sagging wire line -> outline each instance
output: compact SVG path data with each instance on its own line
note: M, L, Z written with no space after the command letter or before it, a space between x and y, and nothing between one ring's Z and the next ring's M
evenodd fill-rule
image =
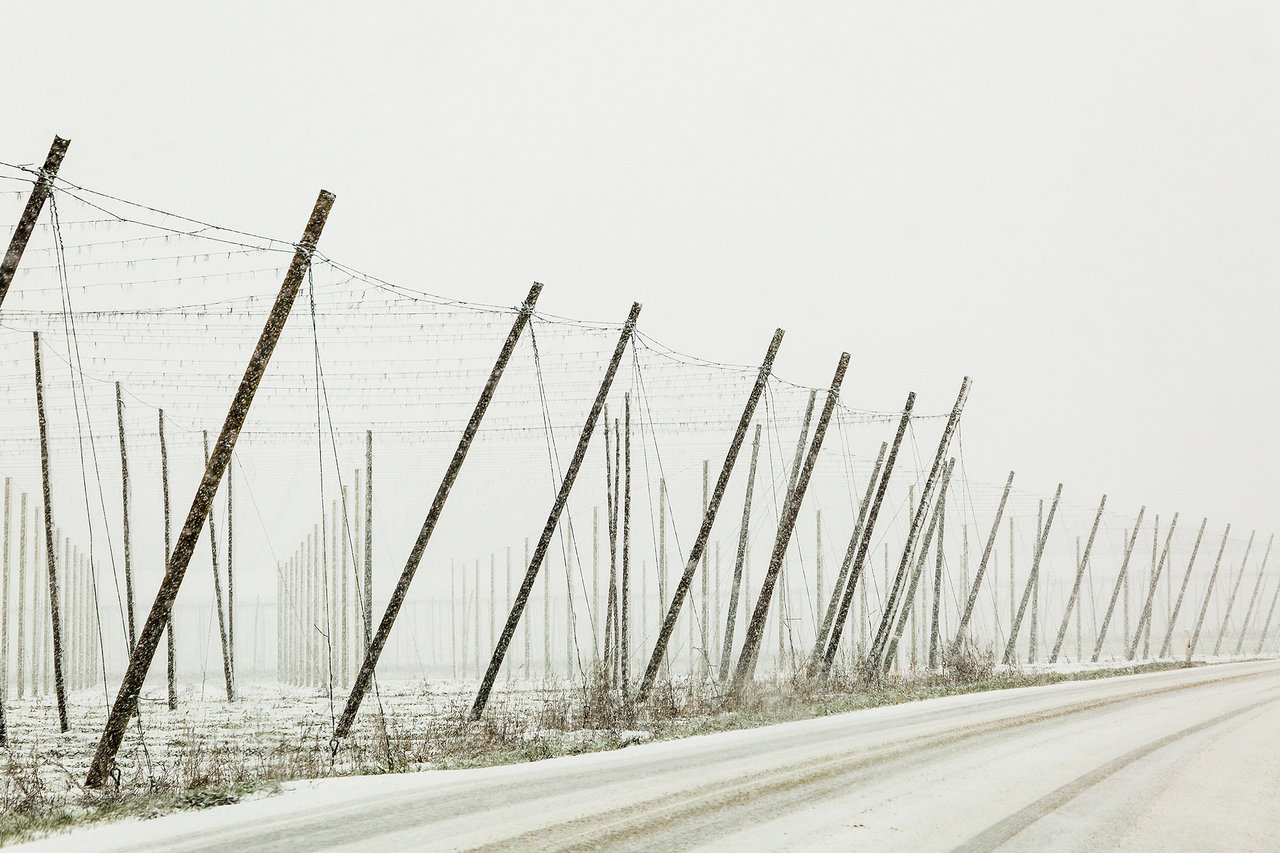
M81 418L80 404L84 403L84 416L92 433L91 416L83 382L77 382L76 372L68 362L79 444L79 454L83 496L85 501L89 552L89 571L93 594L95 622L97 629L105 708L110 708L105 657L105 640L102 629L95 556L95 540L84 448L84 430ZM121 617L122 636L127 640L128 634L124 619L124 606L121 598L105 504L105 494L102 483L101 470L94 443L91 447L105 534L115 582L118 607ZM65 309L63 314L64 330L69 353L74 352L76 360L80 360L79 342L71 313L70 292L65 269L59 265L58 274L63 286L61 296ZM61 244L61 222L57 207L56 194L50 193L49 198L55 245ZM56 257L64 259L60 250Z

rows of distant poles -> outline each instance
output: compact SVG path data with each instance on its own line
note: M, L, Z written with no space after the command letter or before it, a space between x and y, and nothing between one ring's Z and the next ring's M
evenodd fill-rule
M634 603L648 601L646 589L637 596L630 552L631 488L630 399L611 426L604 408L621 362L631 342L642 306L632 304L539 535L525 546L525 570L505 599L511 604L504 620L492 615L490 651L468 717L479 720L521 627L526 671L531 667L530 599L593 438L602 431L607 475L605 518L595 513L595 540L603 520L609 553L607 578L602 580L598 552L593 564L597 602L603 585L604 619L591 644L611 684L629 703L642 703L670 667L671 645L682 610L700 582L703 616L698 627L702 674L721 680L726 703L738 701L753 683L771 609L774 605L787 549L839 396L850 355L842 353L825 395L810 397L758 595L753 605L746 595L746 547L759 437L757 428L727 602L722 610L709 594L708 546L725 493L744 446L784 332L775 331L717 474L707 465L698 534L668 590L665 544L660 544L657 632L652 650L634 649ZM281 569L277 618L277 667L284 679L304 684L341 679L351 690L334 732L335 743L348 735L450 493L514 350L534 311L542 286L535 283L519 309L449 463L380 620L374 623L371 602L372 437L367 436L364 484L344 493ZM171 537L166 486L166 568L155 601L136 627L129 567L127 463L121 431L130 645L129 661L85 782L97 788L113 773L115 758L162 637L169 636L170 699L173 703L173 605L204 526L216 523L211 512L246 416L303 281L335 196L321 190L221 429L206 451L204 474L175 537ZM907 629L932 668L962 647L993 553L1014 478L1010 472L953 633L940 635L945 509L955 463L949 452L970 388L966 377L949 415L924 482L909 500L910 526L895 570L887 565L886 596L874 630L863 609L856 663L866 678L878 678L893 665ZM822 588L813 647L791 663L813 679L827 679L850 629L856 593L865 589L876 526L912 415L916 397L909 393L892 439L882 444L857 512L857 521L829 592ZM64 629L61 608L81 606L84 571L60 580L56 556L64 551L63 571L76 564L52 520L39 338L35 337L35 378L41 442L43 496L31 519L43 518L43 549L33 540L31 554L41 554L47 607L48 631L40 641L38 628L22 642L49 648L62 728L66 731ZM1029 623L1031 656L1037 654L1039 568L1061 499L1060 484L1038 526L1026 584L1013 601L1003 663L1014 663L1024 620ZM68 144L56 137L0 268L0 306ZM1177 521L1176 515L1145 589L1138 589L1138 623L1125 635L1128 658L1153 649L1152 607L1161 573L1175 571L1167 559ZM214 544L215 597L228 700L235 694L232 566L228 565L225 601ZM1058 660L1074 611L1081 646L1077 600L1107 499L1103 497L1076 563L1077 572L1047 660ZM1124 554L1093 651L1096 661L1128 577L1145 507L1127 533ZM1175 625L1204 533L1203 523L1160 645L1160 657L1169 657ZM79 667L94 649L79 627L69 634ZM28 512L24 496L19 513L19 575L25 564ZM544 671L551 671L549 594L543 600ZM479 572L472 582L474 649L479 652ZM1195 651L1210 601L1206 593L1186 653ZM466 614L465 574L453 574L464 583L450 605ZM1208 586L1212 593L1226 545L1225 535ZM1228 619L1244 575L1243 562L1228 603ZM496 564L489 573L491 612L496 602ZM1248 627L1261 584L1261 573L1244 621ZM1277 602L1273 598L1262 633L1265 643ZM629 670L635 651L647 664L636 673ZM932 613L920 612L932 586Z

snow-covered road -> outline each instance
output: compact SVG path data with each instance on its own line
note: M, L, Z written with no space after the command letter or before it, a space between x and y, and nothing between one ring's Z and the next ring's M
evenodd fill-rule
M279 796L227 807L87 830L32 845L32 849L123 850L589 850L919 850L1280 849L1280 662L1250 662L938 699L767 727L514 766L295 783Z

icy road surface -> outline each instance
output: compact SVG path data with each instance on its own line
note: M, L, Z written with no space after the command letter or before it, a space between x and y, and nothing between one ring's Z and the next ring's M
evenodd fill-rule
M1251 662L938 699L787 724L506 767L293 783L283 795L248 803L83 831L31 845L32 849L124 850L735 850L1280 850L1280 662Z

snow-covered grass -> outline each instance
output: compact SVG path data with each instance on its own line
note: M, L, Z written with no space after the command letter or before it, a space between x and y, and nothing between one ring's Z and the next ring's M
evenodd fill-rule
M294 779L506 764L622 747L636 742L750 727L938 696L1173 668L1173 662L1027 669L996 667L988 654L969 650L965 659L952 661L949 670L872 678L838 669L825 684L796 675L759 681L744 699L727 706L722 686L711 681L685 678L658 683L647 701L634 709L599 679L587 684L562 682L509 682L496 689L481 722L465 720L476 685L468 681L384 682L366 698L352 736L334 747L330 732L347 694L264 683L242 683L237 701L229 703L213 691L190 688L180 691L178 710L169 711L161 691L145 691L140 718L131 727L118 757L119 775L105 791L88 790L81 786L105 719L107 699L100 687L70 696L69 731L61 735L53 697L28 698L8 705L10 748L0 752L0 843L87 821L215 805L269 792L281 782Z

